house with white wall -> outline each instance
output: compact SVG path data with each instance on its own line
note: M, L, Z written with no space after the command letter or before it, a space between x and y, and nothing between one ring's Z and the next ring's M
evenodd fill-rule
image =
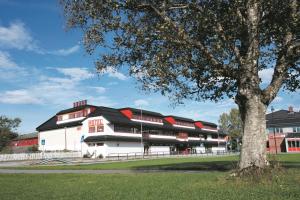
M196 152L198 153L208 151L226 151L226 145L225 135L219 134L216 124L199 120L194 120L173 115L165 116L157 112L132 108L110 108L101 106L89 105L84 101L74 103L72 108L60 111L38 127L37 126L39 145L39 150L44 151L61 151L65 150L72 151L80 151L84 154L90 155L94 157L103 157L130 153L151 154L155 153L174 154L184 154Z

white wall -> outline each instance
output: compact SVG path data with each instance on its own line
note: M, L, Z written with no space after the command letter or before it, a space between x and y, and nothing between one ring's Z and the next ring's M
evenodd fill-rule
M197 146L195 149L196 149L197 153L205 153L206 151L204 146L202 147Z
M112 154L119 153L140 153L144 150L144 146L141 146L141 143L137 142L111 142L107 141L109 142L105 142L105 156Z
M169 154L170 152L170 147L168 146L150 146L149 151L149 153L157 153L162 152L160 153Z
M39 132L39 139L38 137L39 143L39 150L51 151L64 150L65 150L65 134L66 136L67 150L76 151L80 151L81 149L81 142L80 144L81 136L81 130L78 129L78 127L70 127L72 128L60 129L52 130ZM45 140L45 144L44 147L41 143L42 140Z
M225 146L222 146L218 147L213 147L211 148L212 152L222 151L226 151L226 147Z

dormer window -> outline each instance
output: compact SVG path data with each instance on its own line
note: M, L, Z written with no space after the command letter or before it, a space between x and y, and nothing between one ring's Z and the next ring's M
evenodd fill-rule
M63 116L62 115L58 115L57 117L57 121L62 121L63 120Z
M139 115L133 114L132 119L147 121L161 123L163 123L162 119L158 118L159 117L154 117L145 115L141 115L143 116Z
M69 119L74 119L75 117L75 113L70 113L69 115Z
M70 113L69 115L69 119L80 118L80 117L84 117L84 112L82 111L77 111L79 112Z
M176 125L184 126L189 127L194 127L194 123L180 121L176 121Z

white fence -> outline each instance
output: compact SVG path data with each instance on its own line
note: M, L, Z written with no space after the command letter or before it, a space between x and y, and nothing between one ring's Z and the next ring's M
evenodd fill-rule
M42 153L42 152L40 153L27 153L9 154L0 154L0 161L7 161L26 160L36 160L42 159L61 158L74 158L81 157L81 152L48 152Z
M226 151L222 150L223 151L205 151L207 152L201 151L196 151L188 153L170 152L171 151L163 152L165 151L154 152L150 152L146 154L142 154L141 152L119 153L112 153L106 156L105 159L108 160L121 160L142 159L152 158L167 157L182 157L201 156L211 156L232 155L236 155L239 153L237 152Z

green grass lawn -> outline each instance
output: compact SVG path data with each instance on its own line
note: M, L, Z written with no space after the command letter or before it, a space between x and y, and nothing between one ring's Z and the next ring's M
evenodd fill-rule
M122 174L102 175L80 174L50 174L46 175L26 174L4 174L0 175L0 199L4 200L23 199L39 200L56 199L54 200L67 199L75 200L80 199L120 199L124 200L139 199L151 199L155 200L160 199L186 199L190 200L197 199L241 199L245 200L262 199L279 200L286 199L299 199L300 195L300 154L290 154L288 155L280 155L276 158L282 163L285 168L282 172L270 179L267 178L260 182L250 181L243 181L239 179L230 178L229 173L227 168L216 169L212 172L187 174L189 173L161 173L139 174ZM148 167L155 168L168 168L172 167L191 168L195 169L197 164L201 166L212 167L217 164L220 168L222 162L227 166L231 166L236 163L237 157L216 157L214 158L191 158L169 159L150 160L103 164L78 166L73 166L77 169L135 169ZM70 167L68 166L58 166L61 167Z
M226 157L191 157L169 158L158 159L146 160L126 161L103 163L92 164L74 165L70 165L48 166L35 166L17 167L13 167L16 169L73 169L92 170L115 169L193 169L198 170L202 169L215 170L213 169L227 170L235 166L238 159L238 156L228 156Z
M119 162L101 163L94 164L74 165L45 166L37 166L15 167L12 168L16 169L54 169L52 170L61 169L70 169L93 170L116 169L158 169L179 170L183 169L188 170L193 170L216 171L227 171L233 169L237 166L238 156L226 156L224 157L188 157L172 158L168 158L148 160L124 161ZM270 157L270 160L275 160L281 162L281 164L287 167L300 165L300 154L280 154L275 157L273 156ZM10 168L9 166L5 168Z

